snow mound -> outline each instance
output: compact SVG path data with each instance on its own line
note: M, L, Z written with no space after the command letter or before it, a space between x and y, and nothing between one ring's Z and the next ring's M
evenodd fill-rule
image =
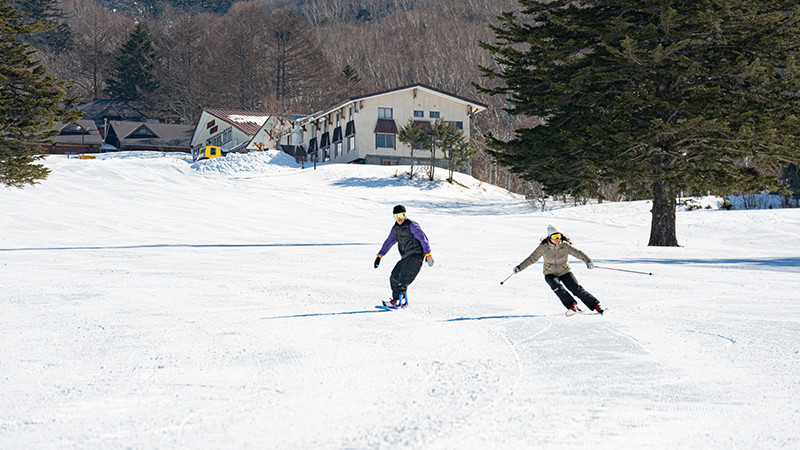
M202 173L236 174L246 172L253 172L270 174L283 173L287 171L300 168L293 157L281 151L273 150L270 151L258 152L243 154L231 153L223 157L197 161L191 164L191 168Z

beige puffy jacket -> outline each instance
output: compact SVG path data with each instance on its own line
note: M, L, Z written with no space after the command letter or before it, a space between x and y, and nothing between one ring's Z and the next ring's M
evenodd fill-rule
M569 243L565 241L555 244L549 241L541 243L530 256L525 259L519 266L520 270L523 270L543 257L543 271L544 275L554 275L558 276L563 275L571 271L568 261L568 256L572 255L588 264L592 260L587 255L573 246Z

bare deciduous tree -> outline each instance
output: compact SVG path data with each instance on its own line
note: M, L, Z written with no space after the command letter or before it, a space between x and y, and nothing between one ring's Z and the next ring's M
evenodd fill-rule
M211 32L219 18L213 14L194 15L179 12L167 6L152 30L159 64L157 71L160 87L149 102L152 109L157 109L166 121L182 123L191 123L197 119L205 102L209 99L208 92L208 74L212 61L210 49L213 36Z
M322 106L320 100L326 98L325 94L330 88L333 73L332 68L308 23L299 15L289 10L277 9L270 14L267 24L265 43L272 80L269 99L286 110L288 106L311 108Z
M251 2L241 2L233 5L226 16L216 23L211 31L214 37L211 52L213 63L208 65L208 70L219 83L213 87L219 95L217 99L225 106L254 111L261 109L268 90L273 69L270 63L269 52L265 42L269 38L268 34L270 22L267 12L263 7Z
M55 70L59 65L62 73L66 71L74 86L73 92L88 100L100 98L105 87L104 81L108 76L114 61L113 54L127 37L132 22L124 16L112 13L93 0L69 0L62 7L72 33L73 47L68 53L50 68Z

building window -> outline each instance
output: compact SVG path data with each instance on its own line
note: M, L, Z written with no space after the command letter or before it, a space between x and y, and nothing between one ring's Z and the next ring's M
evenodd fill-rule
M355 141L353 136L351 136L346 139L346 149L348 153L351 151L353 151L355 148Z
M386 148L395 149L395 135L391 134L376 134L376 148Z
M221 146L221 135L217 135L209 139L207 139L207 145L212 146Z
M232 139L232 127L229 127L223 131L221 140L222 144L229 143Z
M393 112L392 108L380 108L379 106L378 111L378 118L381 119L392 119L393 117Z
M455 127L463 131L463 122L461 121L448 121L447 124Z
M336 142L338 143L334 144L334 158L338 158L338 157L343 155L342 148L342 143L340 142Z
M437 111L430 111L429 113L429 117L433 119L437 119L440 118L440 113Z
M414 118L424 118L424 111L420 110L414 110L413 115Z

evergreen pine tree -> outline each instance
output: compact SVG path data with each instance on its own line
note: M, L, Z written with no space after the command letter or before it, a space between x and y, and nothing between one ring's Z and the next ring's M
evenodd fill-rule
M47 29L25 37L25 41L33 45L40 50L48 50L54 53L58 53L69 48L71 44L71 29L64 21L65 16L59 5L57 0L17 0L10 4L20 13L24 15L22 20L26 22L42 22L47 25Z
M794 164L790 164L786 167L785 167L782 173L782 181L786 186L791 193L793 199L800 200L800 167Z
M152 42L148 32L142 23L138 23L126 43L122 46L116 59L116 67L112 70L111 77L106 80L107 87L105 91L112 99L121 100L139 100L144 93L154 92L158 85L153 78L154 59L155 55Z
M415 175L414 163L416 150L424 148L426 145L430 147L431 138L429 132L425 130L415 122L413 118L409 118L406 124L398 130L398 140L409 147L410 153L410 165L409 178L413 179Z
M49 170L34 162L42 157L28 142L45 140L58 133L52 129L55 121L65 122L77 119L79 113L73 108L76 98L67 98L65 94L67 87L64 82L45 76L46 68L31 59L34 53L29 44L22 43L20 38L47 29L47 25L42 22L21 22L22 15L9 5L7 0L0 0L0 184L20 188L27 184L34 184L48 176Z
M344 79L347 84L358 84L361 80L356 70L351 65L347 64L342 71L342 75Z
M492 154L528 180L541 182L549 192L591 192L599 181L623 181L622 188L632 191L645 186L653 197L650 246L676 246L675 217L676 198L680 189L726 193L730 190L771 186L779 167L798 159L800 90L800 12L796 0L681 0L550 1L519 0L523 10L501 14L499 25L493 27L496 43L481 43L495 58L498 68L482 67L486 81L481 91L496 95L511 96L509 113L543 118L543 126L521 129L507 142L488 136Z

